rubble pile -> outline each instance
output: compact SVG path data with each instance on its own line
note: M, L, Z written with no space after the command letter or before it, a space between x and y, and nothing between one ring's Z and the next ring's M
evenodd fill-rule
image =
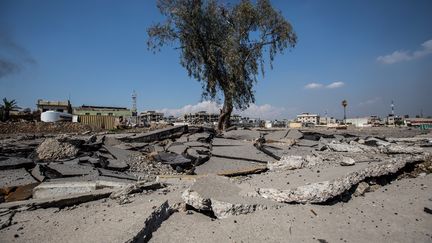
M99 131L88 125L83 124L79 123L63 122L50 123L42 122L31 122L23 121L21 122L9 122L11 123L4 122L0 122L0 134L4 136L6 135L25 134L51 134L74 133L82 133L88 131Z
M125 227L128 235L108 233L89 240L100 242L136 241L149 240L154 232L168 222L194 214L201 214L212 219L224 220L240 217L252 217L262 211L283 212L305 204L332 207L341 203L355 203L373 193L385 194L386 187L394 181L424 178L430 178L432 170L431 151L431 135L410 130L397 132L344 131L281 129L275 130L234 128L222 133L208 127L169 126L160 129L138 133L124 133L46 136L17 136L0 140L0 236L18 238L22 241L43 241L30 230L35 229L35 225L19 218L36 216L40 218L57 217L58 222L65 222L63 216L80 222L87 217L94 217L95 222L104 221L106 216L100 216L97 212L105 210L118 217L112 227ZM68 241L83 241L81 237L88 234L89 228L77 226L75 230L63 225ZM55 231L49 223L38 222L39 226ZM82 219L69 214L65 209L76 210ZM15 233L15 224L29 229ZM46 209L59 208L55 216ZM51 239L59 242L63 237L57 235ZM146 211L142 214L135 214L139 207ZM185 216L169 216L173 214Z

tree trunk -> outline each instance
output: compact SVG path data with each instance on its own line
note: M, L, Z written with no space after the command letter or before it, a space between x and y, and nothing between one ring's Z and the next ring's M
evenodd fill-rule
M230 117L233 109L232 98L228 96L225 95L224 104L222 109L221 109L219 118L218 123L218 129L219 131L223 131L230 127Z

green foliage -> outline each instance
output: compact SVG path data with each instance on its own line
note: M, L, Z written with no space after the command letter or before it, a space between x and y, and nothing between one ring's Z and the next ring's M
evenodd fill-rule
M9 117L10 111L14 110L19 108L15 100L10 100L10 101L5 98L3 99L3 103L0 107L0 111L2 120L5 121L9 120Z
M219 3L215 0L158 0L158 9L166 18L165 22L155 24L147 30L149 38L148 43L149 50L158 51L163 45L171 44L180 45L176 48L181 49L180 63L187 70L189 75L202 83L203 91L203 98L215 99L220 90L225 97L224 109L235 107L239 109L245 109L255 101L253 86L256 82L259 73L264 74L264 64L266 57L263 53L267 52L271 68L276 53L282 53L284 49L295 46L297 38L290 23L284 19L281 13L272 8L269 0L259 0L254 4L248 0L244 0L234 6L227 6Z

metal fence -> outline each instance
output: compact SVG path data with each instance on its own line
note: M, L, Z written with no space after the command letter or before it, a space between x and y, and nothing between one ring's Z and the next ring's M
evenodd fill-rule
M80 115L78 118L78 122L89 125L96 128L111 130L116 128L118 123L116 120L116 117L112 116L89 115Z

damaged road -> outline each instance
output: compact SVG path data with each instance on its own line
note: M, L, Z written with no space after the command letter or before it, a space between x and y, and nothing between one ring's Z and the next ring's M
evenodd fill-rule
M333 230L332 234L324 233L324 222L336 222L342 213L350 216L348 222L360 222L365 217L374 221L363 227L368 232L377 221L384 222L391 219L381 214L375 215L364 206L382 201L382 205L403 214L403 210L414 209L415 223L403 231L406 238L421 241L432 239L425 229L432 224L432 219L424 208L432 208L430 177L432 170L431 151L431 134L402 128L380 128L368 130L282 129L271 130L235 128L221 134L208 127L177 126L141 133L92 133L9 137L0 141L0 237L9 241L56 242L61 241L80 242L84 241L101 242L165 242L242 241L279 241L283 239L314 241L324 240L331 242L342 238L352 243L358 239L347 239L351 235ZM404 193L403 200L410 201L410 205L388 204L385 199L396 196L395 183ZM370 236L372 241L390 241L384 236L394 234L401 229L386 227L384 233ZM285 229L275 232L266 225L274 225L273 220ZM224 233L229 226L236 229L241 221L240 231ZM422 192L419 201L408 197ZM327 220L319 224L311 219ZM37 234L41 228L48 234ZM396 219L401 228L404 221ZM348 227L348 231L356 229Z

